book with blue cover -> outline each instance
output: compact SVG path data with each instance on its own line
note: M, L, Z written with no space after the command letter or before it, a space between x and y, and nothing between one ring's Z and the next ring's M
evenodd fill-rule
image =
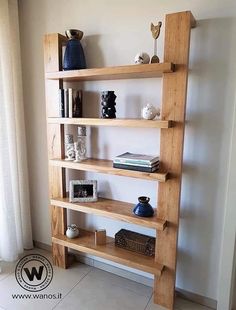
M126 164L113 163L113 167L115 168L129 170L144 172L148 172L151 173L157 171L159 168L159 163L155 165L149 167L147 166L136 165Z

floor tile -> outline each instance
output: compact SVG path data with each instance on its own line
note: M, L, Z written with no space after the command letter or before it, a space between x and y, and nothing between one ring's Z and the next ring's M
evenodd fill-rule
M126 279L121 279L124 280L124 286L122 287L120 279L114 279L121 277L115 276L110 277L106 272L98 270L92 270L55 308L57 310L61 309L74 310L76 304L76 309L85 310L131 310L144 310L148 302L149 297L139 294L139 290L136 294L134 291L127 287Z
M42 291L36 293L37 296L41 295L41 297L37 297L37 301L33 298L33 293L27 291L20 287L15 278L15 274L14 273L10 275L1 281L0 282L0 307L7 310L24 310L22 309L33 310L41 309L46 310L50 310L62 299L56 299L61 293L62 298L90 271L92 267L77 263L74 263L72 267L66 270L57 267L53 267L53 271L54 273L52 281L49 286ZM12 294L28 294L28 299L13 299ZM51 260L50 255L46 252L34 250L32 253L35 254L37 253L46 256ZM49 298L50 299L45 299L47 293ZM55 294L55 298L53 298L53 294Z
M0 281L4 279L10 275L10 274L14 272L15 267L15 263L10 262L0 261Z
M0 275L0 310L42 310L63 309L98 310L163 310L167 309L154 304L152 299L149 298L152 296L152 288L102 270L79 263L74 263L69 269L65 270L57 267L53 267L54 276L52 281L48 287L38 294L48 295L52 299L33 299L32 293L25 290L19 286L15 278L15 269L16 263L9 263L0 261L0 265L2 268ZM175 304L175 310L209 310L211 309L177 297ZM51 261L51 254L45 250L33 249L24 253L21 257L31 254L41 254ZM13 299L11 294L28 294L30 299ZM60 293L62 298L53 299L53 293L57 298Z
M212 310L212 309L205 306L202 306L202 305L191 302L184 299L178 298L176 298L176 303L175 303L177 307L181 310Z
M213 310L209 308L198 304L194 303L191 302L177 297L175 301L175 305L174 309L177 310ZM144 310L166 310L166 308L160 306L153 303L153 299L152 301L151 299L146 309Z
M95 268L94 267L88 276L95 277L101 281L107 281L105 282L112 284L110 285L115 285L129 290L139 295L148 297L150 298L152 294L152 288L147 286L128 279L99 269Z
M153 303L153 297L152 297L147 306L145 309L146 310L167 310L167 309L159 305ZM180 310L177 308L175 308L175 310Z

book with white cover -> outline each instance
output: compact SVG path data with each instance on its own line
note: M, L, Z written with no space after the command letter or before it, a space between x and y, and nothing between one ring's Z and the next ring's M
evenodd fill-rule
M65 113L64 111L65 117L67 117L68 119L69 115L69 102L68 93L68 89L64 89L64 107Z
M155 156L142 154L135 154L133 153L127 152L120 155L116 156L113 162L116 163L137 164L141 164L151 166L155 164L159 161L159 156Z
M72 118L73 116L73 90L72 88L68 88L68 97L69 113L69 118Z

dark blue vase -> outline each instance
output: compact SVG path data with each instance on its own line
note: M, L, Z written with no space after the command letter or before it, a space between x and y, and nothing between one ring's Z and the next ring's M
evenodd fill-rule
M74 29L70 29L65 32L67 37L69 40L67 43L65 52L64 59L63 69L66 70L85 69L86 67L86 62L83 49L81 44L80 41L83 35L83 32L79 30Z
M137 204L133 210L133 213L138 216L143 217L152 217L154 215L154 211L151 205L149 204L150 198L145 196L142 196L138 198L139 203Z

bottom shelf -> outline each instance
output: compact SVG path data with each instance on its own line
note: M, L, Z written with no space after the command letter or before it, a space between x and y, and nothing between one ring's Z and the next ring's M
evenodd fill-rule
M75 250L96 256L113 261L114 262L125 265L129 267L141 270L155 275L160 276L164 266L156 262L154 258L143 255L120 248L115 246L114 239L115 238L107 237L107 241L106 245L95 245L95 240L94 233L82 230L80 230L80 236L74 239L70 239L63 235L57 235L52 238L52 242Z

